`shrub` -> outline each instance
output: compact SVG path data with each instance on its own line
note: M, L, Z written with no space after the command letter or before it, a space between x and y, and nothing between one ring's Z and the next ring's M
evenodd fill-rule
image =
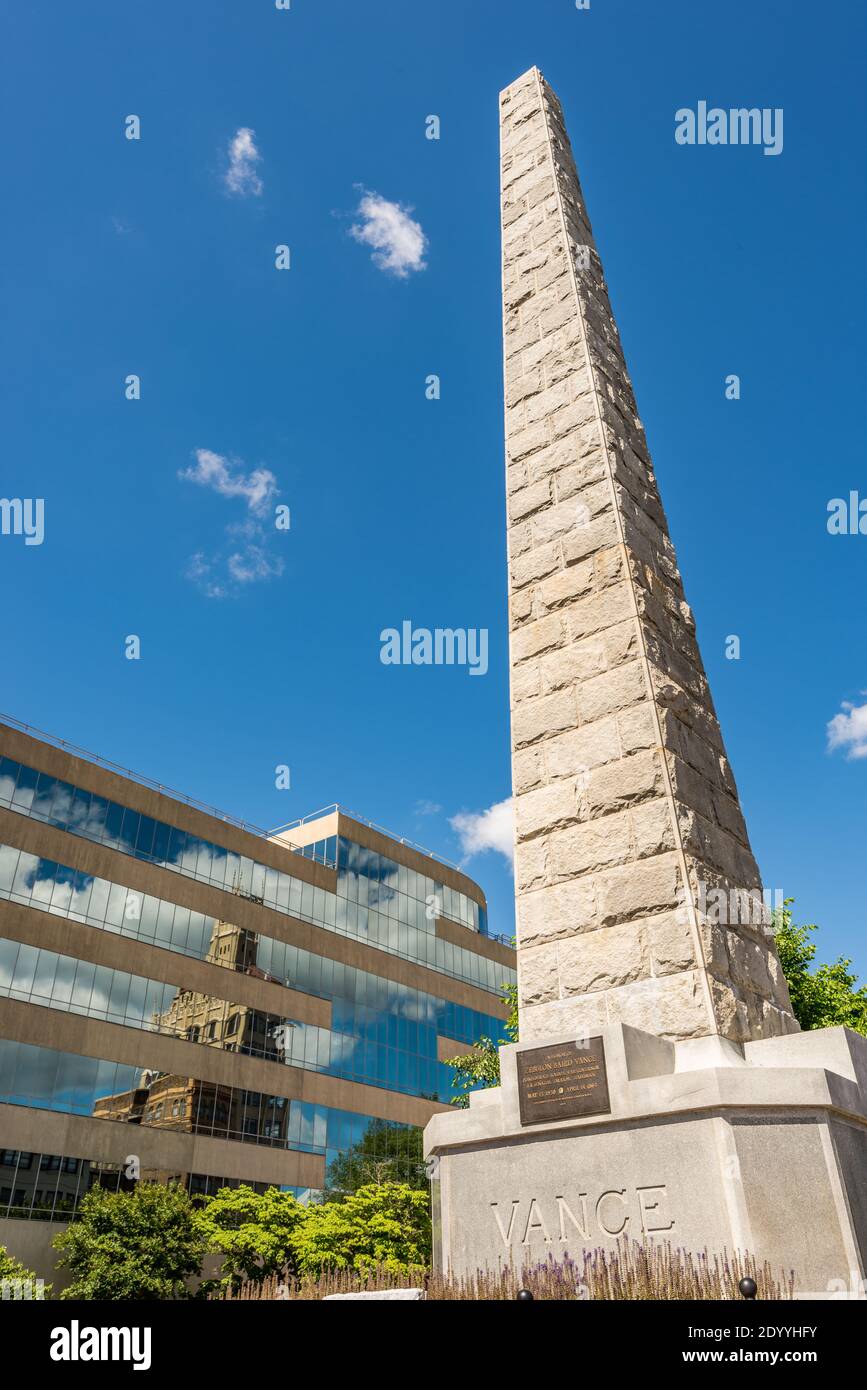
M180 1186L141 1181L131 1192L110 1192L97 1186L81 1202L79 1219L54 1239L53 1245L61 1252L60 1264L71 1270L72 1281L60 1296L66 1299L184 1299L192 1296L184 1283L187 1278L200 1274L207 1243L197 1224L196 1213L186 1191Z
M211 1252L224 1256L219 1282L224 1286L238 1287L245 1280L261 1281L276 1273L295 1270L294 1239L308 1212L291 1193L271 1187L264 1193L258 1193L249 1186L220 1189L197 1214L197 1222ZM211 1281L205 1291L215 1286Z
M2 1297L2 1285L12 1284L11 1295L14 1299L20 1295L29 1298L37 1297L39 1281L35 1273L27 1268L4 1247L0 1245L0 1297ZM38 1291L38 1296L46 1299L50 1297L52 1284L43 1283L42 1289Z
M375 1265L401 1275L411 1269L424 1270L429 1263L431 1251L431 1225L428 1193L403 1183L368 1184L342 1200L307 1207L305 1218L295 1232L294 1245L298 1271L303 1274L317 1274L329 1269L352 1269L360 1272Z

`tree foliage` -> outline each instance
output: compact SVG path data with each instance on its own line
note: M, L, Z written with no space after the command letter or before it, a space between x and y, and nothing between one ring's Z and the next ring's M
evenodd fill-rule
M291 1194L272 1187L261 1194L250 1187L223 1188L198 1209L181 1186L142 1182L130 1193L115 1193L96 1187L82 1201L79 1219L53 1241L73 1278L61 1297L104 1300L193 1298L185 1281L200 1274L206 1254L223 1257L219 1277L202 1283L198 1296L217 1288L238 1288L242 1282L344 1269L362 1272L376 1265L397 1274L427 1268L431 1258L431 1227L428 1191L401 1182L368 1183L338 1200L303 1205ZM8 1256L8 1270L8 1277L28 1277Z
M6 1247L0 1245L0 1285L8 1281L14 1281L29 1284L34 1288L38 1282L37 1275L9 1253ZM51 1285L46 1283L43 1288L43 1297L47 1299L50 1295Z
M452 1099L451 1104L458 1108L468 1108L470 1091L500 1085L499 1048L502 1044L484 1036L475 1045L471 1053L446 1060L445 1064L453 1070L452 1087L457 1093ZM509 1006L509 1013L505 1025L508 1042L513 1043L518 1042L518 1022L517 985L506 985L502 998Z
M351 1269L362 1271L375 1265L400 1273L429 1266L431 1253L431 1224L428 1194L405 1183L367 1184L340 1201L309 1206L294 1235L294 1245L298 1271L303 1274L317 1274L329 1269Z
M177 1185L141 1182L130 1192L111 1192L95 1186L81 1202L79 1218L54 1239L53 1245L62 1253L59 1264L69 1269L73 1279L60 1296L65 1299L128 1300L184 1299L191 1296L184 1281L199 1273L207 1247L194 1207L185 1189Z
M850 970L851 960L841 956L831 964L813 965L818 945L808 938L817 930L816 924L795 925L791 909L792 898L774 913L773 929L780 962L787 980L794 1013L804 1030L842 1025L867 1036L867 986L857 987L857 975Z
M210 1252L223 1256L219 1279L208 1282L205 1292L216 1286L238 1288L244 1280L261 1281L275 1274L295 1272L294 1237L307 1212L292 1193L272 1187L260 1194L248 1186L221 1189L197 1212L197 1223Z

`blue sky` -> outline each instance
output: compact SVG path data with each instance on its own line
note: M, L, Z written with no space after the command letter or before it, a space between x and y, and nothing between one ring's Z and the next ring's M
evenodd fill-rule
M450 819L501 803L509 789L496 94L535 62L560 94L722 724L765 883L797 898L799 913L822 923L822 954L848 953L867 976L867 918L861 893L867 760L852 740L829 753L826 726L850 702L844 732L867 736L864 585L867 537L828 535L827 501L867 487L863 440L864 288L864 10L854 4L596 0L582 13L568 0L444 0L433 6L398 0L297 0L283 13L269 0L6 7L2 25L6 214L0 228L4 291L2 496L45 498L45 544L0 537L4 630L0 709L266 827L338 800L456 860L466 852ZM676 145L674 112L698 104L784 108L784 152ZM489 629L489 671L382 665L378 633L407 619L418 625ZM422 254L398 216L398 276L353 234L364 192L406 209L426 240ZM489 895L493 929L510 931L512 885L504 858L493 849L465 861ZM264 535L262 498L291 508L291 531ZM726 374L741 376L741 400L724 399ZM141 400L125 400L125 377L141 376ZM291 790L275 789L275 765L291 767ZM290 246L291 271L274 269L278 244ZM141 660L124 658L127 635L141 637ZM425 399L428 374L441 376L441 399ZM124 138L127 115L141 117L140 140ZM741 637L740 660L725 659L727 635ZM440 116L441 139L425 139L427 115Z

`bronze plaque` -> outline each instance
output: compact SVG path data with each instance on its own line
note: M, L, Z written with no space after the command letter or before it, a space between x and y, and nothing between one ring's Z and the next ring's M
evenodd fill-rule
M600 1035L587 1040L585 1044L576 1042L555 1044L517 1052L517 1072L521 1123L525 1125L610 1112L610 1108L603 1040Z

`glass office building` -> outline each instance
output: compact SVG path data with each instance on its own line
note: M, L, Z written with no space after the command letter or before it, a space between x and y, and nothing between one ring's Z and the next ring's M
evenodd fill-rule
M448 1060L483 1036L503 1037L503 989L514 980L514 951L488 930L484 895L459 869L337 807L268 834L11 724L0 724L0 1242L34 1260L33 1223L67 1221L93 1183L121 1188L139 1176L183 1182L196 1194L230 1183L284 1187L305 1197L371 1175L420 1179L418 1130L452 1095Z

